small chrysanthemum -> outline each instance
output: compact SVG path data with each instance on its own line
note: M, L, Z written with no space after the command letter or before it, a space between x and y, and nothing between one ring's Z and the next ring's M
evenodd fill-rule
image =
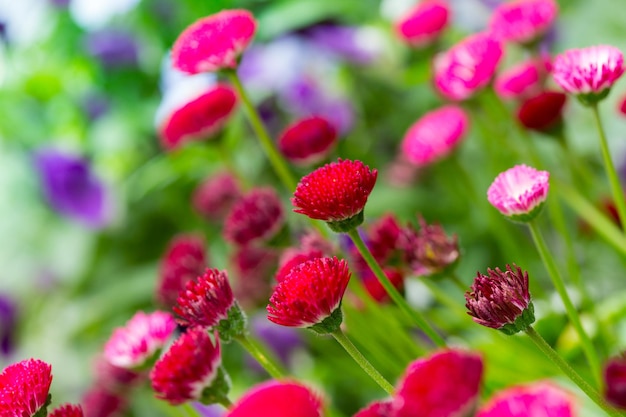
M404 250L406 262L408 263L413 273L418 276L429 276L441 273L454 266L458 261L460 257L460 251L458 243L458 238L456 235L449 237L441 226L437 224L428 224L420 215L419 219L420 227L417 231L411 227L408 228L403 231L402 244Z
M429 44L435 41L442 33L447 26L450 14L450 9L446 0L425 0L420 2L397 21L394 25L395 31L399 38L408 44L414 47L421 47Z
M47 407L50 403L50 398L49 391L52 380L51 365L38 359L28 359L8 366L0 374L0 416L14 417L31 417L37 414L45 416Z
M362 223L364 207L377 179L377 169L372 170L360 161L344 160L339 160L319 168L302 178L296 188L292 202L295 207L294 211L305 215L311 218L325 221L331 229L337 232L345 232L353 229Z
M604 398L614 406L622 410L626 410L626 355L622 354L621 356L610 358L604 367L603 377L604 383Z
M507 265L504 272L497 268L493 270L488 268L488 275L478 273L469 291L465 293L466 305L469 315L473 317L474 321L481 325L499 330L508 335L514 334L525 329L535 321L534 310L529 291L528 272L522 272L520 267Z
M318 116L312 116L297 121L288 126L280 135L278 141L278 147L288 160L299 166L308 166L313 165L325 159L330 152L337 139L337 132L335 128L329 121L322 117Z
M279 261L279 267L276 273L275 278L276 282L281 283L293 268L294 267L304 262L314 259L324 257L324 253L316 249L306 251L301 249L293 248L287 248L281 255Z
M256 22L252 14L246 10L225 10L213 15L200 19L185 29L179 36L172 48L172 60L174 67L184 72L192 74L216 71L222 69L237 68L238 58L252 40L256 29Z
M279 382L272 380L258 384L244 394L227 413L224 417L323 417L323 401L319 394L298 382L284 381Z
M206 219L210 221L221 222L231 210L233 205L241 198L242 193L237 180L230 172L222 172L211 176L207 179L195 189L192 199L192 204L196 212L200 214Z
M528 129L543 132L549 132L561 125L563 112L567 97L564 93L552 91L545 91L524 101L519 108L517 112L517 117L521 124Z
M578 414L578 405L574 395L548 382L538 382L525 386L517 386L509 388L499 392L486 404L481 409L475 417L542 417L546 416L555 417L576 417Z
M113 365L125 368L139 368L155 357L167 342L176 328L176 324L172 315L166 312L158 311L147 314L139 311L124 326L114 330L112 335L105 345L104 350L104 356Z
M215 334L215 343L205 329L201 327L195 327L189 329L178 338L155 364L150 374L151 383L157 397L165 400L174 406L189 401L202 401L206 403L215 402L218 396L227 394L228 386L223 379L218 377L221 360L219 340Z
M460 101L469 98L489 83L494 74L503 54L503 45L489 33L482 32L469 36L445 52L438 54L434 61L434 84L438 91L445 97L451 100Z
M342 317L340 308L342 299L351 275L346 261L334 258L318 258L297 265L291 271L275 288L267 308L269 320L280 325L292 327L308 327L320 333L328 333L336 330L341 323Z
M280 199L276 191L270 188L258 188L251 191L238 200L233 206L225 221L224 230L224 236L226 240L237 245L245 246L254 242L263 241L268 241L278 233L285 224L285 216Z
M494 10L489 23L489 28L496 37L502 40L524 44L531 44L541 38L553 24L558 14L558 6L554 0L515 0L502 3Z
M469 120L465 112L461 107L454 105L447 105L427 113L411 126L403 138L401 147L406 159L417 166L423 166L431 164L443 158L452 152L464 136L468 128Z
M539 171L534 168L524 165L518 165L510 169L499 174L490 186L487 192L488 201L505 216L514 221L526 222L531 220L538 214L547 198L549 187L549 172L545 171Z
M396 396L392 399L392 417L468 417L473 415L479 393L483 370L482 358L477 354L461 350L450 349L437 352L426 358L421 358L409 364L399 383Z
M68 404L64 404L54 409L47 417L83 417L83 411L81 405Z
M578 49L571 49L555 57L553 68L553 76L556 83L567 92L575 95L584 105L593 104L605 98L613 85L624 73L624 60L622 52L614 46L601 45Z
M545 79L551 69L551 61L549 57L541 57L527 60L505 70L496 76L494 82L494 89L499 96L504 99L513 99L530 97L537 94L542 90Z

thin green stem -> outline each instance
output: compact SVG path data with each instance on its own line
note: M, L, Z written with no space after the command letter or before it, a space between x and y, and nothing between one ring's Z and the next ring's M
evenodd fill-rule
M579 315L574 306L566 290L565 285L555 261L549 250L541 233L535 221L532 221L528 223L532 236L541 258L547 270L555 288L563 302L568 316L581 341L582 347L595 379L598 384L600 383L600 366L598 358L591 340L583 328Z
M356 229L352 229L348 234L359 251L361 255L375 275L383 287L397 306L433 341L439 347L446 347L446 342L421 315L419 312L411 308L406 301L390 281L361 238Z
M597 103L591 106L598 131L600 139L601 151L606 171L610 184L611 189L618 213L622 227L622 231L626 225L626 200L614 165L612 161L605 132L601 120Z
M560 356L531 325L524 331L543 353L591 399L599 406L610 416L623 416L620 412L611 407L593 387L587 382L566 362Z
M348 338L341 329L338 329L331 333L330 333L357 363L378 385L390 395L394 395L394 388L392 384L387 381L365 357L361 353L356 347Z
M272 377L277 379L285 377L285 372L273 361L266 355L252 338L248 335L242 335L235 338L258 362L268 373Z

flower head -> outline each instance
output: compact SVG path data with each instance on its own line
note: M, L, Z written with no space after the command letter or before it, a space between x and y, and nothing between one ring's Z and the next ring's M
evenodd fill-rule
M314 259L324 257L324 253L322 251L315 249L305 250L293 248L287 248L281 255L279 261L279 267L275 276L276 282L282 282L293 268L294 267L304 262Z
M546 77L551 69L551 60L547 57L541 57L524 61L504 71L496 76L494 82L494 89L500 97L506 99L523 98L535 95L541 91Z
M528 385L512 387L499 392L486 404L481 408L476 417L542 417L546 416L555 417L573 417L577 416L577 402L574 395L548 382L539 382Z
M549 172L545 171L539 171L531 167L524 165L518 165L510 169L499 174L490 186L487 192L488 201L505 216L514 221L530 221L538 214L548 196L549 184Z
M379 401L373 403L362 409L358 412L352 417L392 417L392 403L388 401Z
M487 85L493 76L503 54L503 48L500 42L494 38L491 34L482 32L469 36L448 50L436 56L434 62L434 82L437 89L444 97L456 101L465 100Z
M302 178L296 188L292 202L295 207L294 211L305 215L311 218L326 221L334 231L344 232L353 229L363 221L363 210L376 181L377 175L377 170L372 170L360 161L344 160L339 160L319 168Z
M185 29L179 36L172 48L172 61L175 68L191 74L216 71L221 69L236 68L238 58L252 40L256 29L256 22L252 14L246 10L225 10L210 16L200 19Z
M311 327L318 332L323 333L334 331L341 324L341 301L351 275L346 261L334 258L318 258L297 265L291 271L275 288L267 308L269 320L280 325L294 327Z
M139 311L124 326L114 330L112 335L105 345L104 350L104 356L113 365L125 368L137 368L145 364L157 354L164 346L176 328L176 324L171 314L161 311L156 311L152 313L146 313Z
M442 33L447 26L450 14L450 8L446 0L426 0L420 2L397 21L394 25L395 31L398 37L410 45L416 47L420 47L434 42Z
M508 335L514 334L525 329L534 322L534 310L529 291L528 273L523 271L518 267L514 265L515 269L507 264L505 273L498 268L494 270L488 268L488 275L478 273L470 289L465 295L468 312L475 322L484 326L497 329Z
M293 163L299 166L309 166L317 163L323 160L331 150L337 139L337 132L334 126L324 118L319 116L313 116L301 119L288 126L280 135L278 141L278 146L281 152Z
M244 246L257 241L265 241L269 240L276 235L285 224L285 218L281 200L274 189L267 187L265 188L258 188L251 191L238 200L233 206L225 221L224 232L225 239L237 245Z
M578 49L571 49L555 57L553 68L553 76L556 83L567 92L575 95L584 104L592 104L605 98L613 85L624 73L624 61L622 51L612 46L601 45Z
M150 374L151 383L157 397L175 405L190 401L204 400L209 394L204 391L211 387L218 377L218 371L221 361L219 340L215 334L215 343L205 329L201 327L195 327L189 329L178 338L155 364Z
M610 403L619 409L626 410L626 355L622 355L609 359L605 365L603 374L604 384L604 398Z
M558 6L554 0L513 0L513 1L502 3L494 10L489 23L489 28L496 37L505 41L515 42L525 44L531 43L542 37L549 28L551 27L557 16L558 10Z
M323 403L321 397L309 388L297 382L285 381L280 382L272 380L258 384L244 394L233 406L224 417L322 417L323 415Z
M517 112L517 117L521 124L528 129L543 132L549 132L553 129L558 127L562 121L563 109L566 103L567 97L564 93L552 91L545 91L524 101L519 108Z
M405 135L401 146L406 159L417 166L423 166L431 164L447 156L459 143L467 131L469 120L463 109L455 105L448 105L427 113L411 126Z
M229 212L236 201L240 200L242 193L240 187L234 175L228 172L221 172L209 177L195 189L192 200L194 209L206 219L212 221L221 222Z
M52 411L47 417L83 417L83 411L81 405L67 404L63 404Z
M477 354L460 350L449 349L437 352L426 358L421 358L409 364L399 383L396 396L392 400L392 416L397 417L467 417L473 415L479 392L482 377L483 365L481 357Z
M403 232L402 245L405 253L405 257L414 274L421 276L429 276L443 272L457 263L460 257L460 253L457 236L449 237L441 226L437 224L429 225L420 215L419 219L420 227L416 232L411 226Z
M8 366L0 374L0 416L31 417L43 410L42 415L46 415L45 410L50 402L49 390L52 381L51 366L48 364L38 359L28 359Z

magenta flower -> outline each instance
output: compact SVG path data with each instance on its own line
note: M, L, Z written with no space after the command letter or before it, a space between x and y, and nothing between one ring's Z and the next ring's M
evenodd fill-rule
M278 233L285 224L285 216L279 196L274 189L267 187L253 189L237 201L233 206L225 221L224 229L223 233L226 240L234 244L241 246L245 246L255 242L268 241Z
M434 82L437 89L444 97L456 101L465 100L487 85L493 76L503 54L503 45L490 34L485 32L471 35L455 45L447 51L436 55L434 62Z
M310 260L324 257L324 253L322 251L315 249L305 250L294 248L287 248L281 255L279 259L279 266L274 279L279 283L283 281L295 266Z
M176 324L172 315L166 312L158 311L147 314L139 311L122 327L115 329L104 347L104 356L113 365L125 368L136 368L140 367L156 356L165 345L176 328Z
M549 184L549 172L545 171L539 171L531 167L524 165L518 165L510 169L499 174L490 186L487 192L488 201L505 216L514 221L526 222L532 220L539 212L548 196Z
M450 8L446 0L425 0L418 3L394 24L394 28L396 33L399 38L408 44L415 47L422 47L435 41L442 33L447 26L450 14Z
M233 406L224 417L323 417L323 402L321 397L311 389L297 382L285 381L280 382L272 380L258 384L244 394Z
M419 229L417 230L410 226L403 231L401 246L404 252L404 257L414 274L418 276L429 276L442 273L454 267L459 260L460 256L460 251L458 243L458 238L456 235L449 237L441 226L437 224L427 224L423 218L419 215Z
M392 403L388 401L378 401L380 402L375 402L362 409L352 417L392 417Z
M566 103L567 97L564 93L551 91L545 91L524 101L519 108L517 112L517 117L521 124L528 129L543 132L549 132L560 125L562 121L563 109Z
M601 45L578 49L571 49L555 57L553 68L553 76L556 83L567 92L576 95L583 104L592 104L605 98L613 85L624 73L624 61L622 51L612 46Z
M68 404L64 404L51 411L48 415L48 417L83 417L83 411L81 405Z
M278 141L278 147L288 160L299 166L308 166L313 165L325 159L331 151L337 140L337 132L333 125L323 117L313 116L298 120L287 127L280 135Z
M626 356L622 354L622 355L616 357L610 358L605 365L603 374L604 384L604 396L607 401L619 409L626 410Z
M46 415L46 408L50 402L49 391L52 380L51 365L48 364L38 359L28 359L8 366L0 374L0 416L15 417L32 417L37 414Z
M576 399L572 394L548 382L538 382L530 385L511 387L498 393L486 404L481 409L475 417L543 417L547 416L554 417L576 417L578 408Z
M495 91L501 98L506 99L524 98L535 95L541 91L543 86L544 81L551 69L551 62L548 56L526 60L502 72L495 77L494 86Z
M447 105L427 113L411 126L405 135L401 145L403 154L406 159L417 166L423 166L431 164L450 154L463 138L468 128L469 120L465 112L461 107L454 105Z
M179 36L172 48L172 61L175 68L191 74L216 71L222 69L237 68L238 58L252 40L256 29L256 22L252 14L246 10L225 10L213 15L200 19L185 29Z
M502 3L494 10L489 23L489 28L496 37L502 40L524 44L530 44L540 39L553 24L558 14L558 6L554 0L513 0L513 1Z
M220 172L209 177L195 189L192 199L192 204L196 212L200 214L209 221L220 222L224 219L236 201L238 201L242 194L239 184L234 175L228 172Z

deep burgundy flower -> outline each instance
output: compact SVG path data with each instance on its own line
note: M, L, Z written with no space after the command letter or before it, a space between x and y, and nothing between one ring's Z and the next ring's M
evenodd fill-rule
M110 390L102 386L94 385L83 395L82 401L84 416L87 417L121 417L129 405L124 395Z
M450 14L450 8L446 0L425 0L418 3L394 24L395 31L399 38L412 46L419 47L432 43L439 37L447 26Z
M52 380L51 365L48 364L38 359L28 359L8 366L0 374L0 416L8 416L31 417L42 410L45 416L45 408L49 405L50 401L49 391Z
M528 326L534 322L534 309L529 291L528 272L522 272L520 267L507 265L504 272L498 268L494 270L488 269L488 275L478 273L469 291L465 293L466 305L469 315L473 317L474 321L484 326L497 329L509 335L525 330Z
M531 43L542 37L551 26L557 17L558 7L557 3L553 0L514 0L498 5L494 10L489 23L490 29L495 36L505 41L515 42L525 44Z
M319 116L313 116L298 120L287 127L280 135L278 141L278 147L288 160L299 166L309 166L318 163L327 157L337 139L337 132L334 126L324 118Z
M282 204L278 195L274 189L267 187L253 189L237 201L233 206L225 221L224 230L224 236L226 240L237 245L244 246L254 242L267 241L276 235L285 224L285 218Z
M83 411L81 405L68 404L64 404L57 407L52 411L48 415L48 417L83 417Z
M343 160L339 160L319 168L302 178L296 188L292 202L295 207L294 211L305 215L311 218L326 221L333 230L342 232L353 229L363 221L363 210L376 181L377 175L377 170L372 170L360 161Z
M410 227L404 230L402 244L405 254L405 258L414 273L419 276L426 276L441 273L457 263L460 256L460 252L458 244L458 237L455 235L450 238L439 224L428 224L420 215L419 219L420 227L417 231Z
M562 122L563 109L565 105L567 98L566 94L560 92L550 91L545 91L524 101L519 108L517 112L517 117L521 124L528 129L543 132L547 132L556 127Z
M274 290L267 308L269 320L280 325L292 327L313 327L314 331L327 332L336 330L341 322L341 313L340 309L341 301L351 275L346 261L334 258L317 258L295 266L282 282L278 283Z
M547 382L539 382L524 386L515 386L499 392L484 405L475 417L576 417L578 414L578 401L574 395L551 383Z
M182 71L193 74L203 72L208 72L236 67L240 55L252 40L256 29L256 22L252 14L246 10L224 10L210 16L200 19L185 29L179 36L172 48L172 61L174 66Z
M626 355L622 354L622 355L615 357L609 359L605 365L603 374L604 384L604 396L607 401L619 409L626 410Z
M235 202L241 198L242 192L239 184L234 175L229 172L220 172L209 177L196 188L192 198L192 202L194 209L206 219L210 221L221 222L232 208Z

